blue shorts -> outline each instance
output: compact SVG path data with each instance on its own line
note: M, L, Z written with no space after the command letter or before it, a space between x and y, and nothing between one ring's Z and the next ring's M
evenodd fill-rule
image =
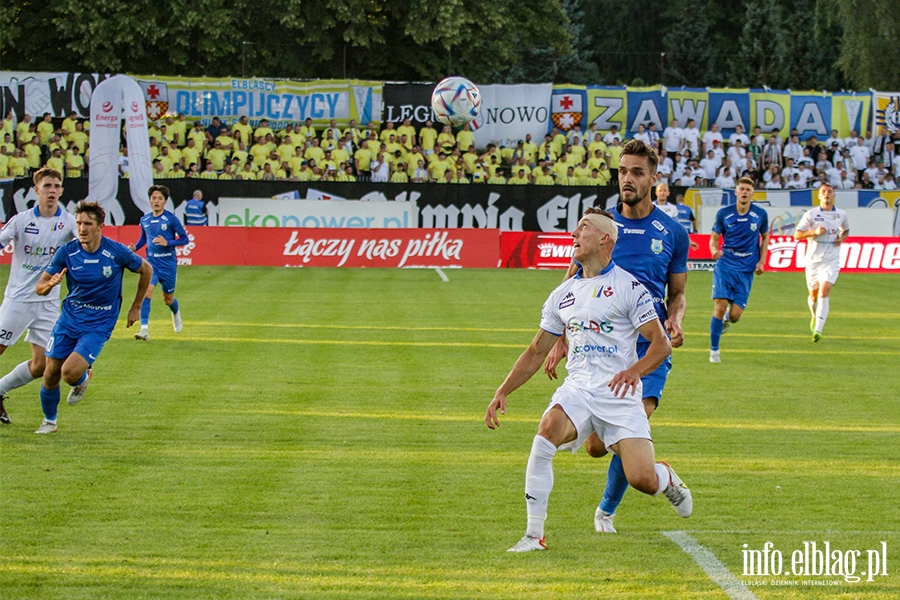
M45 355L54 359L64 360L74 352L80 354L91 366L97 359L110 336L98 333L86 333L76 337L71 336L61 331L59 327L54 327L45 351Z
M742 310L746 308L751 290L754 276L754 272L741 272L719 268L718 262L713 271L712 296L713 299L723 299L727 300L733 304L740 306Z
M648 398L652 397L656 399L657 407L661 399L668 375L672 367L671 354L654 371L641 378L643 391L642 398ZM650 342L646 341L641 342L639 341L636 347L638 357L641 358L645 355L650 346Z
M171 294L175 292L177 276L177 270L173 267L158 267L150 263L153 268L153 272L150 285L155 287L158 283L162 283L162 291L167 294Z

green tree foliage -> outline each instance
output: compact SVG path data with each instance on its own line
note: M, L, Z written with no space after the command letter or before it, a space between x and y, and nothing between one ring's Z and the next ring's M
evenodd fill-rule
M434 80L455 71L481 81L516 64L528 48L545 47L563 57L571 52L565 14L558 0L496 0L488 5L474 0L322 0L316 3L299 0L195 0L190 3L171 0L150 3L127 0L58 0L39 6L23 0L6 0L1 20L8 25L1 34L3 69L95 71L220 76L241 75L320 78L348 76L390 80ZM54 40L53 44L34 44L34 40Z
M592 61L598 65L601 78L594 83L609 85L629 84L638 78L646 82L661 83L660 57L663 50L662 39L668 25L662 16L666 3L652 0L636 0L625 3L615 0L587 0L583 3L585 31L594 38Z
M783 18L775 35L774 54L775 60L769 65L770 87L798 90L828 89L832 90L840 88L842 84L842 78L835 66L838 56L837 46L829 36L832 32L825 23L819 23L817 19L817 0L794 0L783 8Z
M773 87L773 70L778 59L776 46L783 18L782 9L778 0L748 0L745 5L744 22L740 38L739 51L734 57L730 66L730 83L737 87L764 86Z
M850 85L858 89L872 88L889 91L900 91L900 44L900 13L896 2L888 0L822 0L821 11L828 12L843 30L840 56L837 63Z
M672 5L670 25L663 38L663 43L666 54L665 60L664 83L669 86L679 86L700 87L707 86L714 78L714 50L709 44L709 29L707 11L703 5L693 0L676 0Z

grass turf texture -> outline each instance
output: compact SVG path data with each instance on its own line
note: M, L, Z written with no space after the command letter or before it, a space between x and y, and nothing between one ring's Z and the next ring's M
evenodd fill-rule
M563 275L560 271L451 270L446 284L432 270L353 270L190 267L180 269L178 296L185 319L184 333L176 335L158 292L154 299L150 343L136 342L122 320L97 363L86 399L74 409L61 402L58 435L34 436L40 417L37 382L13 392L7 406L14 424L0 427L0 586L3 598L727 598L726 594L663 531L685 530L741 579L768 583L749 588L759 598L900 598L898 482L900 329L890 299L900 297L900 277L843 274L832 295L832 307L823 342L811 344L802 274L767 274L757 279L746 315L722 339L722 364L708 363L709 273L691 273L688 286L687 343L677 351L665 397L652 422L658 458L669 461L694 491L695 514L680 520L665 500L629 491L617 515L618 535L595 534L591 519L603 488L608 460L560 452L547 525L548 552L506 554L525 529L523 484L526 459L539 418L556 384L539 375L513 395L498 432L484 427L483 409L538 327L541 304ZM853 584L834 577L742 577L742 546L760 550L770 540L786 559L809 540L845 551L888 548L888 576ZM2 356L2 373L29 355L22 341ZM774 586L775 580L840 580L834 587ZM126 278L126 299L132 295L137 278Z

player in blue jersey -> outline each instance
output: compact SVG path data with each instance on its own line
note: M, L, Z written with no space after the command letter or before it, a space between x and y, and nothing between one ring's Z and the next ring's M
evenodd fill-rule
M152 294L158 282L162 287L164 303L168 306L172 314L174 331L178 333L183 329L183 323L175 291L177 275L177 258L175 248L189 243L189 238L179 219L172 213L164 209L169 195L168 187L155 185L149 188L151 213L143 216L140 221L141 235L137 243L128 246L133 252L147 245L146 258L153 268L153 276L140 309L140 331L134 335L136 340L149 341L149 320Z
M719 343L721 337L731 324L738 322L746 308L755 274L763 274L768 248L768 217L765 210L752 205L754 181L746 176L739 180L736 190L737 204L724 207L718 211L710 239L710 251L716 263L713 274L712 297L715 303L710 325L710 362L717 363L721 362ZM719 245L720 237L724 241L720 250Z
M657 180L658 154L641 140L632 140L623 148L618 175L621 202L612 213L621 230L612 257L616 264L628 272L652 294L656 310L670 338L672 347L680 347L684 341L682 323L686 307L685 294L689 237L686 230L676 221L653 204L650 191ZM595 514L595 527L598 532L614 533L613 516L628 487L628 482L619 456L613 456L609 468L606 489ZM650 416L658 406L672 364L670 355L656 370L642 378L642 399L646 414ZM551 379L556 378L556 366L567 351L562 339L548 356L545 371ZM595 434L586 440L585 447L591 457L600 457L607 454L607 449ZM646 339L639 336L637 346L638 356L644 356L650 344ZM571 277L577 272L578 266L573 262L565 278Z
M36 286L37 295L46 296L65 276L68 292L62 304L62 311L51 333L46 349L46 365L40 397L44 419L36 433L44 434L57 432L57 410L60 399L60 379L73 386L66 399L70 405L76 404L83 398L92 374L91 369L116 325L122 302L122 279L125 268L140 275L136 296L128 312L127 323L128 328L139 319L140 304L152 277L152 266L126 247L103 236L102 231L106 213L97 203L81 202L76 210L77 239L66 244L55 253L50 265L46 268Z

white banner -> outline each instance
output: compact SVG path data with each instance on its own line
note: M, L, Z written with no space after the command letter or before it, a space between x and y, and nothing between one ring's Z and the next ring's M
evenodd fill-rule
M482 96L482 108L475 122L478 128L475 132L476 147L485 148L491 141L507 147L515 147L518 141L525 139L526 134L531 134L533 142L539 145L548 131L550 116L549 108L553 84L522 84L520 85L484 85L478 86Z
M242 227L334 228L354 228L373 229L396 228L416 228L418 224L418 210L414 202L372 202L348 201L335 202L312 200L276 200L245 198L218 198L219 225Z
M125 112L126 134L129 151L130 178L129 182L132 199L137 207L144 213L150 212L148 189L153 184L149 146L148 127L143 101L142 91L135 81L126 76L120 75L102 81L95 89L91 101L91 150L89 166L89 189L88 200L96 202L111 212L109 207L115 203L118 190L118 165L121 121Z

